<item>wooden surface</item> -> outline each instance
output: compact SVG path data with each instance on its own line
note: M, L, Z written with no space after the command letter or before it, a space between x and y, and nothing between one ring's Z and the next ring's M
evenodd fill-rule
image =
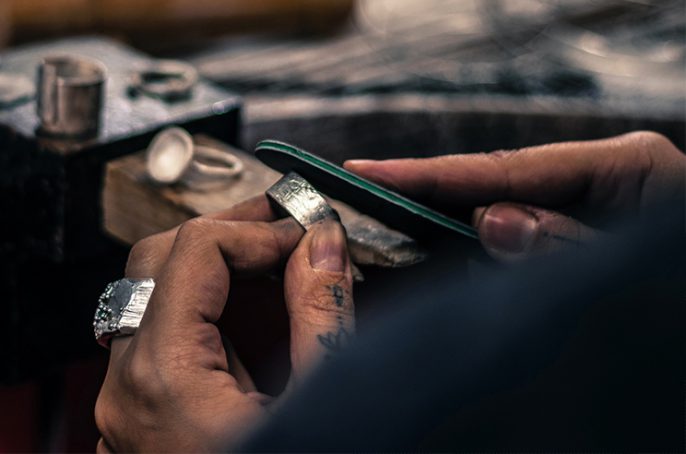
M228 208L237 203L264 192L270 186L279 179L281 175L269 168L247 153L206 137L196 137L196 142L211 145L235 154L244 163L244 169L239 178L231 181L226 185L209 191L193 191L182 185L170 186L161 186L153 184L147 176L144 151L109 162L106 169L105 185L103 191L103 210L104 228L108 233L127 244L132 244L145 237L176 226L192 217Z
M103 208L104 230L110 235L129 245L150 235L172 228L195 216L226 209L244 200L263 193L282 176L263 164L251 155L205 136L195 136L196 143L209 145L234 154L244 163L244 169L239 178L205 191L196 191L181 184L170 186L154 185L147 176L144 151L115 160L107 165L102 204ZM369 216L363 215L351 207L336 200L328 199L329 204L336 210L347 232L349 249L353 262L360 265L374 265L384 267L404 267L423 261L426 257L424 250L410 237L387 227ZM354 275L357 280L363 279L361 273L354 267Z

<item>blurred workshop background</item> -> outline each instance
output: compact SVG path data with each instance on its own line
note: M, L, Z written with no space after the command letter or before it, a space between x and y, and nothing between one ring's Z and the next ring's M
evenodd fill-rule
M295 143L336 162L355 157L420 156L508 148L565 140L603 137L637 129L652 129L667 135L679 148L684 149L686 108L686 3L682 0L27 0L1 0L0 9L0 190L38 182L46 186L44 192L0 197L3 229L0 244L3 295L0 333L0 451L92 451L98 436L91 414L108 356L92 339L91 322L100 289L121 275L128 245L140 237L226 203L229 199L151 188L141 183L139 150L151 131L168 122L187 121L191 133L206 133L236 150L250 150L264 137ZM139 104L138 108L159 109L140 121L155 123L148 130L122 129L131 138L116 136L108 123L98 143L104 157L65 162L70 148L48 145L52 159L38 158L25 166L2 146L33 147L25 115L34 107L17 106L16 85L2 85L3 77L25 71L25 55L46 49L67 54L73 49L119 61L120 67L107 67L113 74L126 73L140 59L172 59L186 61L198 70L209 104L165 105ZM239 198L250 192L239 188L226 197ZM54 213L31 200L49 200ZM44 173L58 177L35 177L36 161ZM216 99L232 100L218 112ZM98 174L90 178L82 177L81 169ZM118 115L107 110L106 123ZM21 224L21 233L6 225ZM115 153L116 143L129 143Z

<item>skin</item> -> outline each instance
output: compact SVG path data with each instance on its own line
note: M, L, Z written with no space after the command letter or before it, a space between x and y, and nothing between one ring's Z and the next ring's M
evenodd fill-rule
M466 208L473 208L472 223L479 233L481 242L490 255L499 261L512 262L547 253L566 247L580 247L595 237L608 234L600 225L590 225L604 217L613 219L625 215L640 216L646 207L662 198L686 195L686 157L665 137L652 132L636 132L616 137L593 141L558 143L510 151L445 156L422 159L401 159L381 161L356 160L345 162L345 168L366 178L406 194L449 214L461 216Z
M275 221L267 200L262 196L223 212L189 221L177 228L141 241L131 251L126 272L127 277L154 276L157 285L135 336L115 338L112 342L109 368L95 407L96 423L102 435L97 448L98 452L168 451L215 452L234 446L256 428L318 362L331 353L331 349L319 339L342 329L354 333L352 278L344 229L336 220L324 221L306 232L292 220ZM228 358L215 323L224 309L233 276L259 274L285 263L284 294L290 321L291 339L290 352L292 366L290 380L283 395L273 398L257 392L249 374L233 350Z
M94 411L101 435L97 452L128 451L218 451L235 447L261 425L270 414L320 361L339 352L355 330L351 271L344 230L336 221L326 221L306 233L292 220L276 221L265 197L258 197L219 213L191 220L178 228L148 238L133 246L126 271L127 277L154 277L157 285L136 335L112 340L109 368ZM385 161L347 161L345 168L451 214L461 215L468 207L484 248L499 261L515 261L567 247L578 247L604 232L600 226L587 223L600 213L641 215L646 207L665 196L685 196L686 158L669 140L655 133L638 132L604 140L553 144L513 151ZM226 353L215 323L224 309L233 276L261 274L285 263L284 294L290 320L292 370L285 393L274 398L260 393L234 350Z

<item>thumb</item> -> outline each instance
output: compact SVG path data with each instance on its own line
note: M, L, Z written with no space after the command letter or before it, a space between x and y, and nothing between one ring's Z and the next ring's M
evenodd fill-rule
M505 262L512 262L535 256L553 252L566 248L581 248L599 234L597 231L572 218L556 212L526 205L505 202L496 203L484 208L477 208L474 213L474 225L478 230L480 239L485 249L493 258Z
M313 226L303 237L289 259L285 272L285 300L290 319L292 372L290 386L297 382L319 361L335 355L347 344L354 332L354 308L352 296L352 274L345 230L340 223L332 219L327 219Z

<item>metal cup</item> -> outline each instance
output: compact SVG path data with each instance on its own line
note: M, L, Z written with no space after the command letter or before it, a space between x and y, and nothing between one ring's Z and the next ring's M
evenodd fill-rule
M44 59L38 68L37 99L37 113L40 120L39 132L52 136L76 138L85 138L97 136L99 128L104 95L104 87L106 76L105 67L98 61L79 57L65 56L55 56Z

